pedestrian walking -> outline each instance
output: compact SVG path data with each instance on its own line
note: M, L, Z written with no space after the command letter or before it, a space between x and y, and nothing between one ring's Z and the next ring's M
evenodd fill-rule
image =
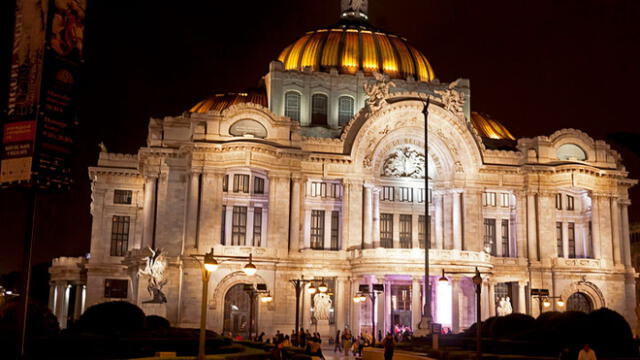
M584 349L581 349L578 355L578 360L597 360L597 358L595 352L591 349L589 344L585 344L583 348Z
M335 341L334 352L338 351L341 352L342 352L341 343L341 331L339 330L337 330Z
M396 342L391 333L387 333L387 335L386 336L382 342L382 344L384 348L384 359L387 360L392 360L394 351L395 350Z

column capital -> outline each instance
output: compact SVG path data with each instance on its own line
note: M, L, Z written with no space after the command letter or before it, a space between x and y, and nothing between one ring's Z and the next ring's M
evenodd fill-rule
M268 174L269 180L274 180L278 181L283 180L287 180L291 179L291 174L287 172L283 173L284 172L269 172Z
M363 180L359 179L355 179L345 178L342 180L343 184L348 185L361 186L364 184Z

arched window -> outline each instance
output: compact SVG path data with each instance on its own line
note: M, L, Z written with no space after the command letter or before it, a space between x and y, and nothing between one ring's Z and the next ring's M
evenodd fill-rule
M341 96L339 99L339 126L343 126L353 117L354 113L354 99L348 96Z
M593 309L593 304L589 297L585 294L581 292L576 292L571 295L567 300L567 311L581 311L587 313L591 312Z
M557 157L561 160L574 160L583 161L587 160L587 156L585 152L582 148L575 144L570 143L568 144L564 144L559 147L557 151Z
M328 103L328 97L323 94L314 94L312 97L312 110L311 123L314 125L327 125L327 117L328 109L327 111Z
M290 91L285 94L285 115L295 121L300 121L300 94L294 91Z

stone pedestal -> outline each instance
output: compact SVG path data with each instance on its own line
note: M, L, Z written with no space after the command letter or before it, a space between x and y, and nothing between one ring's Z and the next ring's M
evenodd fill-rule
M141 308L144 312L146 316L154 315L159 316L166 318L167 314L166 303L162 304L154 303L142 303L140 306Z
M332 336L331 332L331 328L329 324L329 320L317 320L317 331L320 335L322 339L325 344L329 342L329 340Z

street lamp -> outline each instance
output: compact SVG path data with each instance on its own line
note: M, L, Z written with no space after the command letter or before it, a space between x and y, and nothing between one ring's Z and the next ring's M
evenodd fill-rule
M482 351L481 328L482 325L481 320L481 296L482 278L480 272L476 266L474 278L473 276L472 280L476 288L477 299L476 300L476 313L477 317L476 328L476 356L478 360L480 360L482 356Z
M296 294L295 324L295 339L291 339L293 344L297 346L299 339L299 324L300 314L299 316L300 308L300 299L302 290L305 284L311 282L311 280L304 279L304 275L299 279L291 279L290 282L294 287ZM313 286L312 282L311 285L307 290L308 293L311 294L315 293L316 289Z
M360 291L354 296L353 301L356 303L363 303L368 296L371 301L371 311L372 333L372 345L375 344L375 336L376 338L375 329L375 310L376 298L378 294L384 292L384 284L373 284L373 289L369 290L369 285L360 285Z
M211 273L216 271L218 269L220 264L214 256L214 251L212 247L210 252L205 254L193 254L189 256L196 260L200 265L202 276L203 285L202 290L201 313L200 322L199 347L198 354L198 360L202 360L206 359L205 349L206 329L206 319L208 290L208 286ZM243 269L248 276L254 275L257 271L256 267L252 263L252 255L250 254L248 258L249 262ZM248 257L238 256L223 256L220 258L229 259L245 259Z

